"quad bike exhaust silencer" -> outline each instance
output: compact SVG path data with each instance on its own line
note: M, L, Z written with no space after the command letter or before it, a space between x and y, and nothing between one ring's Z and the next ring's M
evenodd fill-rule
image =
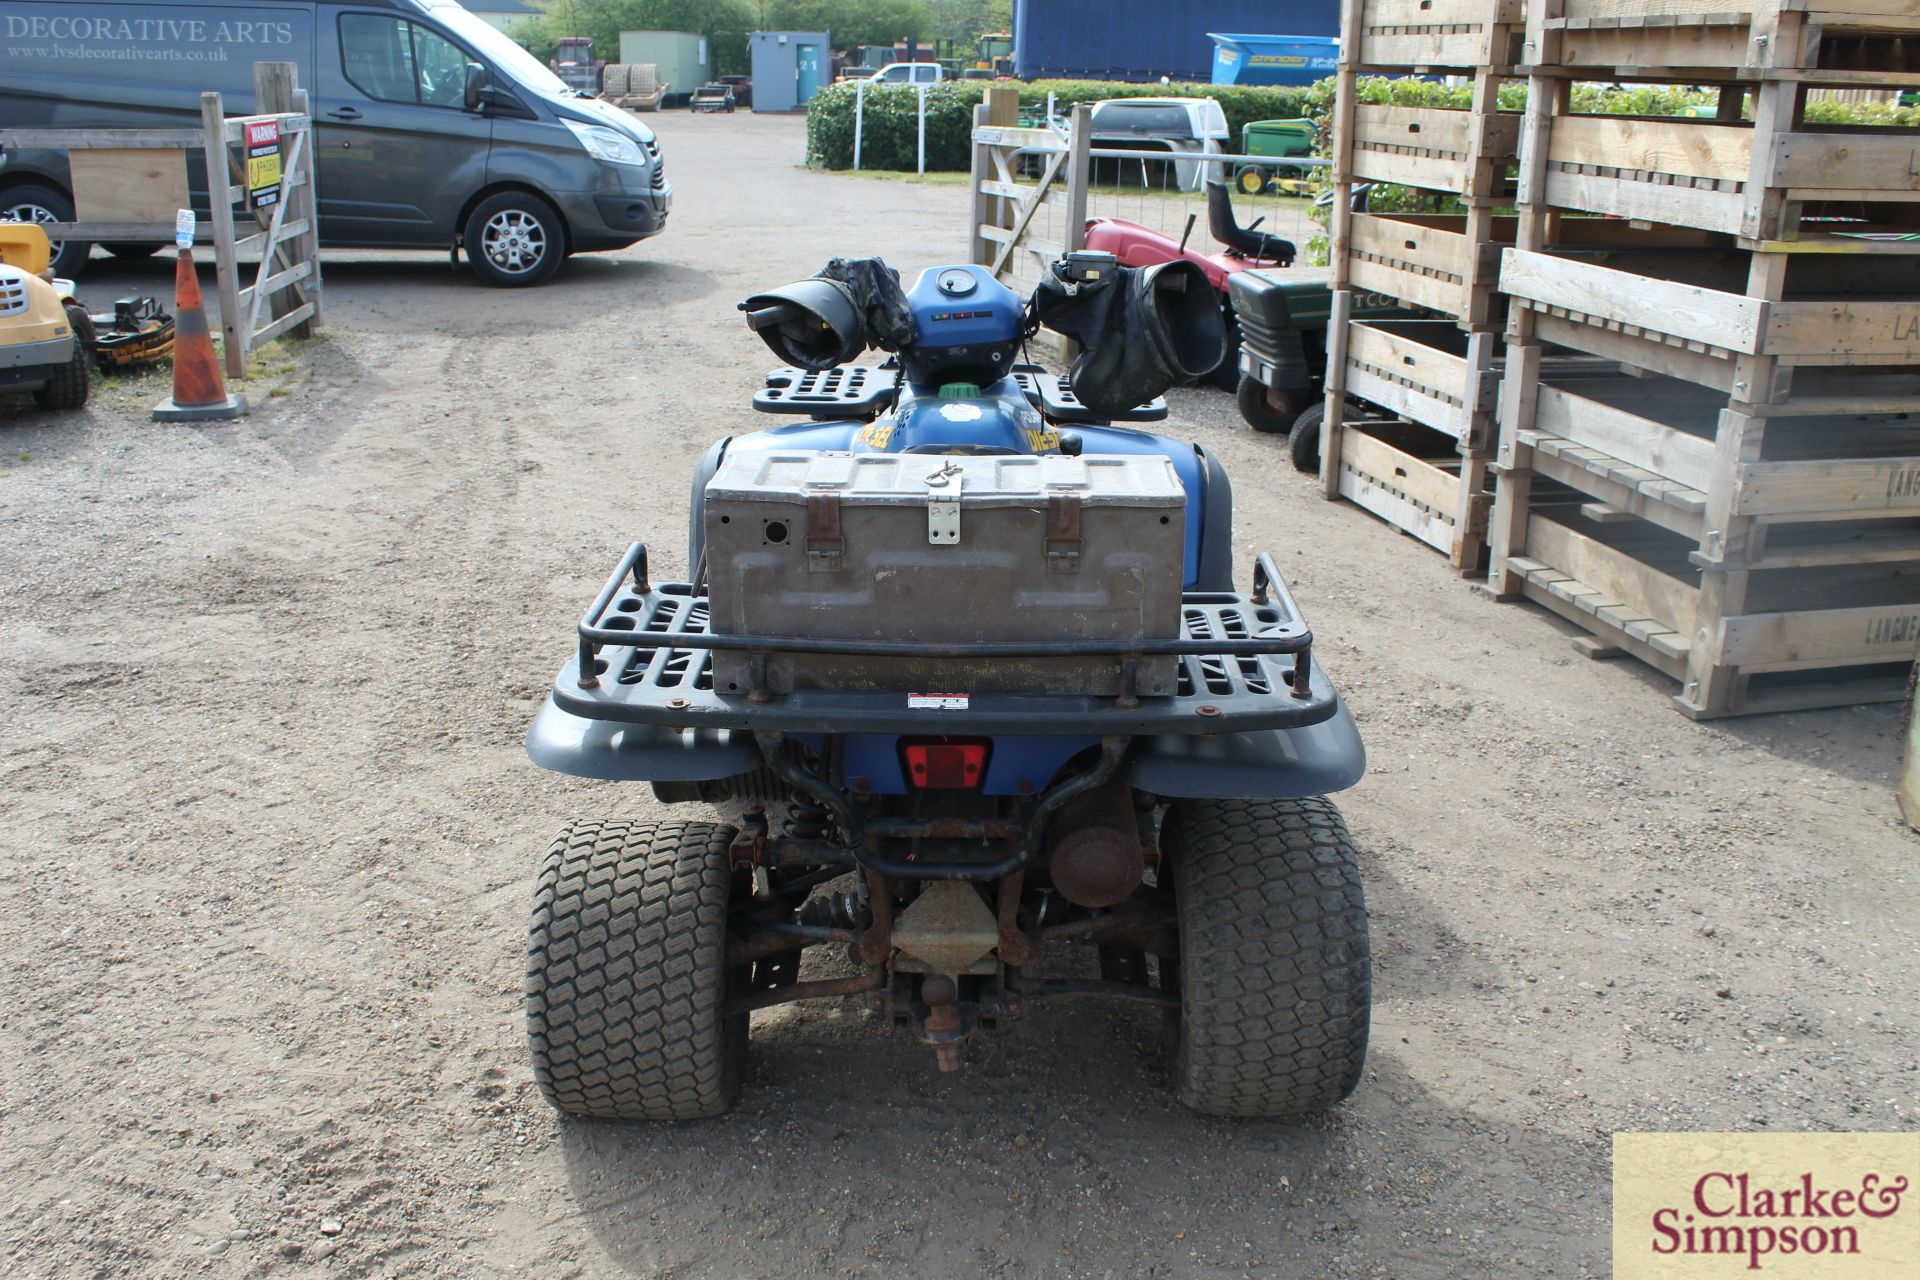
M1048 863L1053 884L1068 901L1085 908L1109 908L1127 900L1142 884L1145 857L1129 788L1118 782L1109 782L1067 803L1049 826Z

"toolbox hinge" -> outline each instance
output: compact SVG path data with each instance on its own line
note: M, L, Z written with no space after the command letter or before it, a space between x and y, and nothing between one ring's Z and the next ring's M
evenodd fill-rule
M806 539L808 567L810 572L831 572L842 569L845 545L841 530L838 495L831 493L814 493L807 497L808 525Z
M957 544L960 540L960 501L963 478L962 468L956 463L949 461L939 470L928 475L925 480L928 490L927 502L928 540L930 544Z
M1079 571L1082 545L1082 503L1079 493L1066 492L1049 494L1047 530L1045 546L1048 571L1073 572Z

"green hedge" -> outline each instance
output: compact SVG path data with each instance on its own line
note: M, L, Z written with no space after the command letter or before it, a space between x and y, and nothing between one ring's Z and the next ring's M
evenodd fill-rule
M1210 97L1220 102L1236 149L1242 126L1254 120L1298 117L1304 113L1310 89L1203 85L1138 85L1098 81L1042 80L1019 85L1022 107L1044 107L1050 92L1057 110L1066 111L1076 103L1123 97ZM866 168L910 170L916 168L917 94L911 86L869 85L866 91L861 163ZM974 107L982 101L987 81L944 82L927 91L927 169L959 171L970 168L969 138ZM856 89L852 83L843 83L821 90L808 105L807 162L814 167L845 169L852 167Z

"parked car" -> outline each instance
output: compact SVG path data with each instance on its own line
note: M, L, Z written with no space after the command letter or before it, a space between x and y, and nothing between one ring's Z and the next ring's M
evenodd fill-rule
M623 248L664 228L673 199L654 134L646 125L608 103L580 96L517 44L452 0L322 0L210 4L0 0L0 127L176 127L199 124L201 92L219 90L233 115L252 109L254 62L294 61L315 117L319 238L331 246L436 249L463 243L475 273L491 285L533 285L549 279L569 253ZM75 220L66 152L22 149L0 156L0 217L45 223ZM56 247L55 271L71 277L85 261L90 246L71 239ZM206 211L204 166L190 153L189 180L197 208ZM110 252L151 253L158 245L108 245Z
M1218 166L1176 157L1197 154L1225 154L1224 142L1231 134L1221 105L1211 98L1125 98L1100 100L1093 105L1091 115L1091 143L1095 149L1167 151L1175 158L1170 160L1179 189L1197 192ZM1148 185L1148 160L1095 159L1101 169L1113 164L1122 176L1138 171L1143 185Z
M932 84L941 82L946 76L940 63L928 62L908 63L890 63L866 79L873 83L902 84Z

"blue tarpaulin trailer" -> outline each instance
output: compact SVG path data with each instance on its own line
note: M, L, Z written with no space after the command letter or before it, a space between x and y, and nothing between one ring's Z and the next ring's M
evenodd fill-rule
M1215 53L1207 32L1283 29L1308 37L1337 35L1339 24L1338 0L1107 0L1015 0L1013 23L1015 75L1022 79L1059 77L1141 82L1168 80L1205 83L1210 79Z
M1310 84L1335 72L1339 51L1338 38L1291 35L1208 34L1215 43L1212 82L1216 84L1300 86Z

